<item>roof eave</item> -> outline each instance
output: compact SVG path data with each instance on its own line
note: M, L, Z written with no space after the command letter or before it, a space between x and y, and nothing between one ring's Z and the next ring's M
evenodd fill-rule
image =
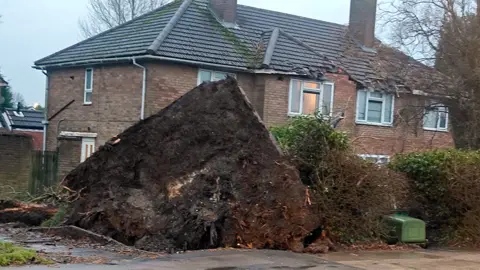
M58 63L39 65L35 65L31 68L42 70L47 69L61 68L74 67L80 67L103 64L124 63L133 61L133 59L138 60L152 60L172 62L184 64L203 66L218 68L228 69L230 70L247 72L252 69L246 67L242 67L227 65L218 64L206 62L184 59L167 57L147 54L148 55L142 54L144 55L137 55L121 57L108 58L92 59L86 60Z

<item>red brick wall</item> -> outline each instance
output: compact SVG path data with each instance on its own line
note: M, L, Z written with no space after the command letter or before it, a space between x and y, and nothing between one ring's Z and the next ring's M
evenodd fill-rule
M28 189L28 184L31 172L31 152L33 148L31 136L25 134L9 133L11 132L6 133L0 132L0 199L14 198L17 193L26 192Z
M61 182L65 176L74 168L80 163L81 155L81 143L82 143L80 138L60 139L58 142L58 161L59 159L58 168L58 178Z
M57 140L57 131L98 132L97 146L103 143L107 140L132 124L139 120L141 101L141 90L142 70L131 65L119 66L95 67L93 74L93 96L91 105L84 105L83 101L85 73L85 68L68 69L49 71L49 87L48 114L49 118L72 100L76 101L49 122L47 134L47 148L54 151L58 145Z

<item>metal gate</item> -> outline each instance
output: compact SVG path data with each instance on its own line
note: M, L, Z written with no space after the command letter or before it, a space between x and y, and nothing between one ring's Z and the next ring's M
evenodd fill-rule
M31 195L36 196L41 195L45 190L45 189L53 186L57 184L58 180L58 152L52 152L32 151L31 162L32 162L31 171L31 175L28 187L28 190Z

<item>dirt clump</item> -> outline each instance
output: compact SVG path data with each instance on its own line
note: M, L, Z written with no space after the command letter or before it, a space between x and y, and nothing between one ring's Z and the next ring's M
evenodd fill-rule
M223 81L203 84L192 90L158 113L136 124L108 142L91 157L71 172L64 180L64 184L74 190L81 191L81 196L72 207L67 223L97 232L141 249L156 251L176 249L198 249L224 247L238 247L286 249L294 249L310 231L318 227L319 222L305 201L305 186L301 183L297 169L287 161L234 78Z

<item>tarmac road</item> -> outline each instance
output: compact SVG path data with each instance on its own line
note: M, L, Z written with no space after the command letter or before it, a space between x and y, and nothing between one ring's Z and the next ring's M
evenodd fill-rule
M266 250L262 251L258 250L230 250L226 251L202 251L183 254L168 255L159 259L151 260L136 260L114 261L108 265L66 265L50 266L30 266L15 268L20 269L47 270L58 269L75 270L79 269L106 270L148 270L152 269L185 270L245 270L249 269L256 270L265 270L269 269L278 270L348 270L360 269L354 267L342 265L326 261L317 256L279 251Z

